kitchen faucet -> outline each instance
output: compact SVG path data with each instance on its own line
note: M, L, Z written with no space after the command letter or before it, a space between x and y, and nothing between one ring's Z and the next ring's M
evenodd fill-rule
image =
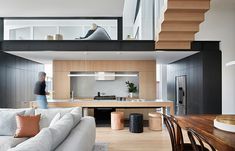
M74 101L74 91L72 89L71 94L71 101Z

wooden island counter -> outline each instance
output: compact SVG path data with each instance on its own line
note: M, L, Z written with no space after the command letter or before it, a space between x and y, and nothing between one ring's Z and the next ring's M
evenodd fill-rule
M56 108L77 107L82 107L83 111L83 115L87 115L87 112L88 108L110 108L108 107L117 108L162 108L164 113L166 112L166 108L169 107L171 116L172 115L174 115L174 104L172 101L156 100L148 100L150 101L145 100L137 101L138 100L129 101L125 101L107 100L96 100L92 101L80 100L72 100L74 101L68 100L48 100L48 107L54 108L58 107ZM36 101L32 101L31 103L30 101L30 107L35 108L37 108L37 103Z

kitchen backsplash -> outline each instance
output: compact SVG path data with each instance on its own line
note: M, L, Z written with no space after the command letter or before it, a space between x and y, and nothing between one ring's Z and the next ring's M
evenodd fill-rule
M77 98L92 98L97 95L97 92L105 93L105 95L115 95L118 97L127 97L129 93L125 83L127 81L129 81L133 83L139 88L139 78L137 77L116 77L115 80L107 81L98 81L93 77L71 77L71 91L74 91L74 97ZM138 91L134 96L138 97Z

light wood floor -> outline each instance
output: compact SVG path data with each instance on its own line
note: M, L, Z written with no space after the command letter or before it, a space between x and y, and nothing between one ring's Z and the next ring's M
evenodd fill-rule
M162 131L150 131L146 126L144 129L144 133L130 133L127 127L123 130L112 130L111 128L105 127L100 127L95 129L97 130L96 137L96 141L99 142L105 142L109 144L109 151L171 151L171 145L170 138L166 129L165 127Z

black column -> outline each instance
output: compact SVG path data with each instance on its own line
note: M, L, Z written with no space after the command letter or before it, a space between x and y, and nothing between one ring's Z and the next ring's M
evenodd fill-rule
M2 18L0 18L0 40L1 42L4 38L4 19Z
M117 25L118 29L117 31L118 35L118 40L123 40L123 18L122 17L118 17L118 27Z

